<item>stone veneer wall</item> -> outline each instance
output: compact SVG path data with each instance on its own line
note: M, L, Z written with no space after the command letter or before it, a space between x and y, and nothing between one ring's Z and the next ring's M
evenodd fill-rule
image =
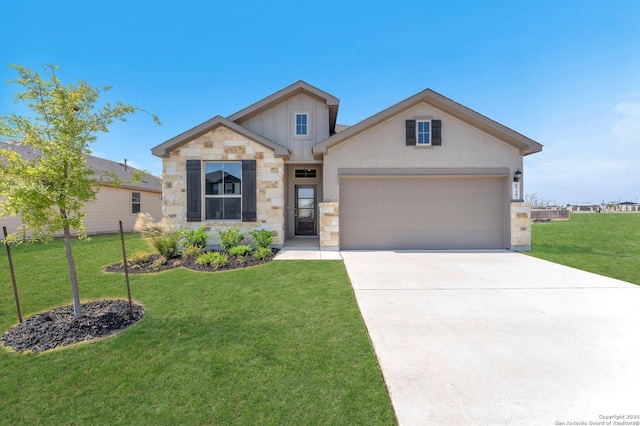
M170 157L163 159L163 214L168 216L178 229L196 229L204 225L210 235L208 245L220 245L217 231L237 227L246 233L252 230L263 228L274 232L273 246L280 247L284 244L284 159L275 157L272 150L224 127L219 127L172 151ZM186 222L186 160L221 161L235 161L256 159L257 205L257 222L228 221L224 222L216 221ZM202 205L204 210L204 199Z
M339 202L321 202L319 205L319 214L320 228L319 241L321 250L330 251L334 251L339 250Z
M511 202L510 207L511 239L511 250L516 251L531 251L531 224L530 220L531 212L531 205L524 202Z

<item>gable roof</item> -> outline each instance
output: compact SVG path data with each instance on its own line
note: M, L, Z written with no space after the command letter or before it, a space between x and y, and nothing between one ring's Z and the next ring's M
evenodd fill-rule
M430 89L426 89L338 133L333 135L313 146L313 153L316 158L321 157L329 149L368 129L417 105L424 102L505 142L519 149L523 156L542 151L542 145L535 141L456 102Z
M230 120L236 122L246 119L258 114L287 99L300 93L305 93L323 102L328 106L329 112L329 134L335 133L336 123L339 104L339 99L301 80L299 81L227 117Z
M243 127L228 119L219 115L153 148L151 153L156 156L165 158L169 157L171 151L221 126L225 127L245 137L273 150L276 156L288 157L290 153L288 149Z
M130 189L135 189L161 193L162 187L161 179L155 176L149 174L145 174L140 181L134 181L134 173L138 170L130 166L90 155L85 155L86 163L88 167L94 170L116 175L121 183L120 187ZM18 153L25 159L33 159L41 156L41 151L33 147L14 143L0 142L0 150L5 149L12 150ZM104 185L112 186L107 184Z

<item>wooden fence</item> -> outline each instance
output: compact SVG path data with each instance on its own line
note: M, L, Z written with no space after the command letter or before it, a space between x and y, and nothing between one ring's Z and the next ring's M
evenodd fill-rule
M549 209L531 209L531 220L542 220L546 221L553 220L569 220L571 214L570 210L564 209L560 210L556 209L553 210Z

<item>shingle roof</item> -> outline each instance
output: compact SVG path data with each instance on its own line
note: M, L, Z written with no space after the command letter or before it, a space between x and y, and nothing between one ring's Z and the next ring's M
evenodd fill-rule
M171 151L184 145L200 136L213 130L218 127L223 126L245 137L273 150L276 156L288 157L290 154L290 150L283 146L249 130L223 117L218 115L207 121L153 148L152 149L152 154L161 157L169 157Z
M146 173L139 182L134 181L134 173L138 170L130 166L112 161L89 155L85 155L87 167L97 171L115 174L121 180L121 187L132 189L136 189L154 192L161 193L162 189L161 179L155 176ZM21 145L14 143L0 142L0 149L9 149L19 153L25 158L32 159L41 155L39 150L30 146Z

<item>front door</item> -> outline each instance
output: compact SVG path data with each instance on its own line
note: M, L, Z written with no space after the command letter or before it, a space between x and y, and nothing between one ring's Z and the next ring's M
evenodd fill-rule
M295 185L295 209L294 213L295 217L295 235L317 235L316 224L316 195L317 185Z

